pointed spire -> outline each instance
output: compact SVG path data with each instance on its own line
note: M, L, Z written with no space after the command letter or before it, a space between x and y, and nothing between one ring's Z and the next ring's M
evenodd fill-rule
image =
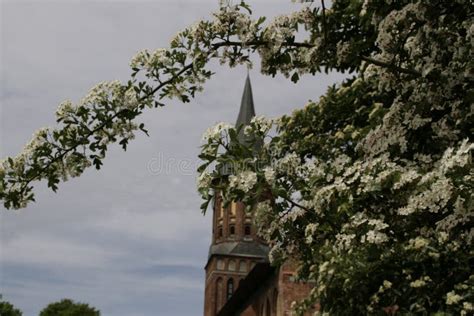
M252 91L249 74L247 72L247 76L242 97L241 104L238 117L235 126L237 128L242 127L237 137L239 144L247 144L248 140L244 133L244 127L250 124L253 117L255 117L255 112ZM232 168L230 164L224 164L220 170L220 174L227 175L232 173ZM255 148L259 148L260 143L255 144Z
M255 115L255 111L252 90L249 74L247 76L241 101L241 104L239 114L235 125L237 129L241 126L245 126L249 124L252 119ZM243 128L239 134L239 141L245 141L243 138Z

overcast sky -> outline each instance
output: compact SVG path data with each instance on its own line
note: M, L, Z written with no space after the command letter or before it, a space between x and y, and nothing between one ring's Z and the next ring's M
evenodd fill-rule
M172 102L165 107L148 111L142 118L150 133L150 137L141 134L131 143L127 152L113 145L100 171L90 169L81 177L62 184L56 195L41 184L36 185L36 201L22 211L6 211L0 205L0 294L23 310L25 316L36 315L47 304L65 297L88 303L100 309L104 316L202 315L203 306L204 272L211 231L210 215L203 217L199 210L200 200L195 190L195 168L201 135L208 126L220 121L236 122L246 71L244 67L233 69L213 64L216 75L206 84L204 92L187 104ZM0 158L18 153L38 127L54 125L54 111L61 101L67 99L78 101L95 84L104 80L128 80L130 72L129 61L139 49L164 47L176 32L202 18L208 18L217 7L219 0L89 1L1 1L0 121ZM273 78L261 76L257 66L251 73L256 112L273 117L281 115L303 106L309 99L317 100L329 85L342 77L336 75L306 76L296 85L282 77ZM250 0L256 15L274 15L287 12L300 6L288 0Z

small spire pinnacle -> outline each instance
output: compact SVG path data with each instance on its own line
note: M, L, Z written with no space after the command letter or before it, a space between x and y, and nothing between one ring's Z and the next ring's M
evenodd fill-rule
M241 104L237 120L235 126L237 128L241 126L245 126L249 124L251 120L255 115L253 96L252 90L249 73L248 73L245 81L244 90L242 95Z

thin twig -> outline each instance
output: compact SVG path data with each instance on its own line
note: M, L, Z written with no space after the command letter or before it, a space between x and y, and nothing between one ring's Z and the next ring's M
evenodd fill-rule
M401 73L413 75L417 77L421 77L422 75L421 73L412 69L403 68L390 63L384 62L370 57L364 56L360 56L361 60L371 63L378 66L387 68L394 71ZM226 41L224 42L216 43L211 46L216 49L221 47L228 46L263 46L269 44L269 42L261 41L253 41L246 43L234 41ZM282 46L289 47L296 47L311 48L316 46L309 43L303 42L294 42L292 43L283 43Z
M393 64L384 62L370 57L365 56L361 56L360 58L365 61L373 64L379 66L383 67L402 73L413 75L419 77L423 76L422 75L421 73L415 70L411 69L409 69L397 66Z

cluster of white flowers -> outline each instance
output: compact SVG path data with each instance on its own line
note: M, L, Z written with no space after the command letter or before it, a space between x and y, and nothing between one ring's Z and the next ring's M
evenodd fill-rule
M170 56L170 54L168 50L161 48L159 48L150 53L148 50L139 51L133 58L130 63L130 67L133 69L144 69L148 71L151 71L160 67L170 67L173 65L173 61Z
M292 16L284 15L280 15L272 21L267 30L264 34L266 40L272 44L271 48L273 53L277 52L281 49L281 45L285 42L287 38L293 36L294 32L294 24L298 21L292 20Z
M352 242L356 238L356 234L344 234L340 233L335 236L336 241L335 246L336 251L337 250L346 250L350 249Z
M227 123L222 122L218 123L212 127L208 128L204 134L203 133L202 139L204 142L220 140L222 136L223 133L228 131L229 129L234 127L232 125L228 123Z
M421 176L416 170L410 169L405 172L402 172L399 179L393 186L394 189L397 190L404 187L404 186L413 182L421 177Z
M277 245L274 245L270 250L268 256L270 263L275 263L282 260L285 254L286 254L284 250L281 246Z
M361 237L361 241L363 244L366 240L369 243L378 245L388 241L388 236L384 233L374 230L369 230L366 234Z
M122 105L124 108L133 109L137 108L139 104L139 100L136 92L133 87L131 87L126 90L123 98Z
M273 121L272 119L269 119L263 116L256 116L252 118L250 125L253 129L255 131L261 134L266 134L270 129L272 127Z
M35 154L35 151L40 147L48 143L48 135L51 131L50 128L42 128L34 132L31 140L24 146L22 153L23 157L28 157Z
M410 197L407 205L401 208L397 212L401 215L409 215L416 211L421 211L425 209L433 213L437 213L446 206L452 195L453 189L450 179L443 178L436 181L431 185L430 189L422 192L416 195Z
M425 238L421 237L417 237L413 239L410 239L408 242L408 247L407 245L406 249L420 250L426 248L429 244L429 240Z
M103 102L106 102L110 99L119 98L123 92L121 83L117 80L112 81L105 81L101 82L92 88L89 92L80 102L81 105L95 105L99 104Z
M280 224L283 224L287 222L294 222L298 219L303 217L306 213L306 209L299 207L293 207L290 211L285 213L280 219Z
M271 185L275 182L275 177L276 173L275 170L271 167L268 166L263 169L264 176L266 181Z
M364 150L367 154L367 155L374 156L387 151L391 146L398 146L401 152L405 152L407 149L406 128L402 125L401 110L403 105L399 103L395 103L390 108L386 114L382 117L382 124L378 125L368 133L364 140L357 145L359 150L360 149Z
M198 190L206 190L208 189L210 185L212 180L212 176L206 171L203 171L198 177L197 182L197 186Z
M379 288L379 293L382 293L387 290L391 288L393 284L391 284L393 283L387 280L384 280L382 284Z
M59 119L63 119L65 118L72 113L74 113L76 109L73 103L69 100L64 100L66 101L61 102L56 111L56 117Z
M298 170L300 166L300 161L301 163L299 156L294 152L292 152L287 154L282 158L276 161L275 162L275 168L279 173L288 174L293 174Z
M474 306L473 303L468 302L464 302L463 305L463 312L462 310L461 315L466 316L469 314L472 314L474 310Z
M320 179L326 177L325 168L327 168L327 164L322 161L318 159L313 158L311 159L305 159L304 163L299 166L297 172L298 177L299 177L306 180L306 181L310 181L310 179Z
M442 175L446 173L454 168L463 167L467 165L471 160L471 152L474 151L474 143L469 142L468 139L464 139L457 150L455 152L454 148L448 148L445 152L441 160L441 164L439 170Z
M344 41L340 41L337 45L337 60L339 64L343 64L347 59L350 55L351 51L351 47L350 43Z
M148 62L149 56L150 55L148 50L142 50L134 55L132 59L131 58L130 67L133 69L138 69L145 66Z
M420 288L426 286L427 284L428 283L432 281L430 277L426 276L424 276L414 281L410 282L410 287L415 288Z
M462 299L463 298L459 295L454 292L456 291L450 291L452 292L448 292L446 296L446 303L447 305L451 305L459 303Z
M311 223L307 225L305 230L306 242L306 243L311 244L313 241L313 236L315 233L318 226L318 225L314 223Z
M237 189L242 191L246 193L250 191L254 187L257 182L257 175L255 172L246 170L242 172L237 175L231 175L229 178L229 188L232 189Z
M383 221L384 220L376 219L371 219L368 221L368 225L373 226L374 229L379 231L385 229L389 227L390 226Z
M344 154L340 154L342 155L338 155L332 164L332 166L336 172L337 173L339 173L343 171L347 165L351 162L351 158L348 156Z

